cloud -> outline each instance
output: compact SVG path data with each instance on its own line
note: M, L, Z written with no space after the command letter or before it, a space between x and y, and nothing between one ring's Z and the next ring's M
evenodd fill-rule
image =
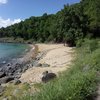
M0 0L0 4L6 4L8 1L9 0Z
M17 23L21 22L21 19L16 19L12 20L8 18L9 19L3 19L1 16L0 18L0 29L2 27L6 27L14 24Z

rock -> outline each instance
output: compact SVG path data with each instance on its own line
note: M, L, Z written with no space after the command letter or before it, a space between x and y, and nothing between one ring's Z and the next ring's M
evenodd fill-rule
M22 71L23 72L24 72L29 68L29 64L28 66L25 66Z
M15 68L20 68L22 65L18 63L16 63L15 66Z
M9 64L8 62L7 66L11 66L10 62Z
M0 79L0 84L7 83L15 79L12 77L7 76L9 77L4 77Z
M39 63L35 66L38 67L42 67L42 65L43 64Z
M45 63L41 64L42 63L39 63L35 66L38 67L50 67L50 65Z
M50 65L45 63L41 65L43 66L41 67L50 67Z
M3 72L0 72L0 78L5 77L7 75Z
M21 83L21 81L17 79L16 79L13 81L14 85L17 85Z
M44 71L46 72L43 72L42 82L46 83L47 82L51 80L52 79L56 78L56 74L54 73L48 73L48 71Z
M17 74L15 74L14 77L15 78L19 79L21 76L21 74L19 73Z
M13 76L13 73L9 73L6 75L10 76Z
M22 71L22 69L20 67L17 71L17 73L21 73Z

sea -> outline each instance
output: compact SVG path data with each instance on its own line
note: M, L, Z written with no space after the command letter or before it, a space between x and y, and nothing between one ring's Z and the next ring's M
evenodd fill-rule
M18 57L22 57L27 51L28 53L29 47L29 45L27 44L13 43L0 43L0 65L1 65L8 62L9 61Z

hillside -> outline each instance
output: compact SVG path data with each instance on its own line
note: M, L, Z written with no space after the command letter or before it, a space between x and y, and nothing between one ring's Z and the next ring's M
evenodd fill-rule
M33 16L17 24L10 26L6 28L1 28L0 31L0 38L5 37L12 37L16 40L18 38L22 38L25 40L29 40L33 42L33 41L38 42L65 42L69 44L69 46L71 46L76 45L79 40L79 39L83 39L85 37L99 37L100 35L100 5L99 0L81 0L81 2L76 4L70 5L64 5L64 8L60 11L55 14L48 15L47 13L46 13L39 17L35 17Z

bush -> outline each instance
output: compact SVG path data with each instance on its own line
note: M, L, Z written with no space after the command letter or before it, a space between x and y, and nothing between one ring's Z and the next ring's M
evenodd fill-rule
M84 49L85 49L87 53L90 53L97 49L99 46L98 40L94 39L94 40L85 39L82 45Z
M100 49L98 45L96 43L99 41L90 40L86 40L81 48L77 49L78 53L73 65L70 66L72 67L68 70L67 70L61 74L59 78L53 81L43 85L43 86L40 92L35 94L36 95L31 96L27 96L20 100L89 100L90 97L96 93L95 90L96 92L97 85L100 79L99 77L98 79L97 73L100 72L100 60L99 62L100 56ZM88 48L88 50L86 50L86 52L84 52L85 47L86 49ZM87 51L89 52L88 54ZM91 54L90 52L91 50ZM83 51L84 53L82 53Z

